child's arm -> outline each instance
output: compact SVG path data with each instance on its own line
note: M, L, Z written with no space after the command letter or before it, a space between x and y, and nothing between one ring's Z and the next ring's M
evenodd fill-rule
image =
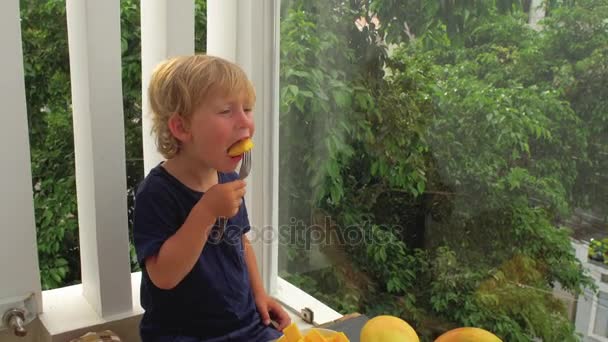
M147 258L145 262L147 271L154 285L162 289L172 289L190 272L198 260L212 228L217 218L221 216L228 217L234 216L238 211L242 198L245 193L245 182L239 180L230 183L218 184L210 188L193 208L180 228L169 238L163 243L158 253Z
M249 240L246 235L243 235L242 240L244 248L245 260L248 271L253 294L255 298L256 305L261 316L263 324L269 325L271 317L275 321L280 325L276 328L281 331L290 324L291 320L288 314L281 306L281 305L268 296L264 288L258 268L255 254Z
M242 237L242 241L244 249L245 260L248 270L250 281L251 286L254 297L262 296L266 296L266 294L261 278L259 271L255 254L248 238L245 234Z

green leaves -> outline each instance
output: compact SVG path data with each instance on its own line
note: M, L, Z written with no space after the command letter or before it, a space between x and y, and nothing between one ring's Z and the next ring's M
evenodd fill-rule
M600 181L608 168L606 126L607 53L606 0L589 0L574 4L548 2L551 12L539 32L527 26L527 8L520 1L464 2L440 2L380 0L357 2L294 1L284 8L281 29L281 223L295 217L313 225L318 214L331 217L331 227L358 227L360 234L374 238L359 244L327 247L339 266L356 268L367 275L366 282L356 285L357 296L343 297L332 285L345 274L316 274L310 290L342 307L358 307L361 312L396 314L424 326L428 321L456 325L471 325L487 328L509 341L528 341L538 337L563 342L574 339L574 327L567 319L562 305L549 295L556 282L574 294L593 285L572 252L567 228L556 226L577 207L597 206L606 209L606 184ZM368 24L377 13L381 26L370 25L358 30L351 23L363 16ZM383 49L385 43L393 43L390 53Z

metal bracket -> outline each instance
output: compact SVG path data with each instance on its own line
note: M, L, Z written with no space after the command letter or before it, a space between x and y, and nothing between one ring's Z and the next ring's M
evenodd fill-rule
M25 310L21 309L14 309L9 310L5 312L2 320L5 325L9 327L13 330L13 334L19 337L23 337L27 335L27 331L24 324L26 314Z
M22 321L23 325L27 325L36 318L38 312L37 308L37 304L33 293L26 296L9 298L0 300L0 331L2 331L10 328L4 321L3 317L5 313L11 312L11 310L23 312L23 316Z
M301 310L301 318L307 323L314 325L314 313L311 308L306 307Z

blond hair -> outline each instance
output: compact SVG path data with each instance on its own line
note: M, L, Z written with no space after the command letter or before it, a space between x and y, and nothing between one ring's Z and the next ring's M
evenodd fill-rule
M188 121L191 115L201 103L213 95L230 95L244 93L247 101L252 107L255 101L255 92L252 84L244 72L238 65L218 57L206 55L191 55L171 58L159 64L153 71L148 90L148 95L151 107L153 123L152 130L156 137L157 149L165 158L169 159L173 157L179 152L180 144L170 131L168 125L169 118L176 112Z

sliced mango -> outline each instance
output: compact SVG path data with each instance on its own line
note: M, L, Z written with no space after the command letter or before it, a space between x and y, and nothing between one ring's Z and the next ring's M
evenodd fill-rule
M286 342L297 342L301 339L303 339L303 337L299 329L295 323L291 323L290 325L283 329L283 333L286 338Z
M304 341L307 342L326 342L325 338L316 330L315 329L311 329L304 337Z
M229 148L228 152L229 156L234 157L241 155L246 152L252 149L254 145L251 139L247 138L238 142ZM293 341L296 342L298 341Z
M314 328L307 331L305 335L303 335L295 323L292 323L282 331L284 335L276 342L349 342L349 340L345 334L341 332L335 333L328 336L323 336L325 334Z
M349 342L349 340L347 336L342 332L339 332L336 334L330 339L327 341L336 342Z

